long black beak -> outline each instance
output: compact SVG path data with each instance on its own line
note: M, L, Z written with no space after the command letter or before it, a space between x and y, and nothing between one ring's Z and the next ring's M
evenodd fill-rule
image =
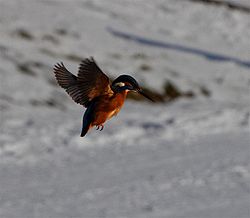
M146 98L152 101L153 102L155 102L152 98L145 93L142 89L138 89L140 90L137 90L137 92Z

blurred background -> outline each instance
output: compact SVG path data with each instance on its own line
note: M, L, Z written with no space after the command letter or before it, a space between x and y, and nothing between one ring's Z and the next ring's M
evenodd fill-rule
M105 218L241 218L250 217L250 41L250 4L248 0L220 1L184 0L111 0L107 1L89 0L0 0L0 183L0 217L5 218ZM101 67L112 79L124 73L132 75L158 102L154 104L131 95L118 116L107 122L102 132L91 130L84 139L80 137L81 125L84 108L74 103L64 90L57 85L53 73L53 65L62 61L69 70L76 74L81 60L92 55Z

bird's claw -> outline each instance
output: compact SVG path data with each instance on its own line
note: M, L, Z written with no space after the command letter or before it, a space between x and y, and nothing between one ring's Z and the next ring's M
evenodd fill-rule
M102 131L104 127L104 125L98 125L96 129L97 130ZM101 128L100 129L100 127L101 127Z

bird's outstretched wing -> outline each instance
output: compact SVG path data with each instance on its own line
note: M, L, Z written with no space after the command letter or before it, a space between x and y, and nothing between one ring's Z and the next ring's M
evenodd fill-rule
M55 75L58 83L61 87L65 89L66 91L72 98L75 102L87 107L89 102L96 97L101 95L112 94L113 92L110 87L109 79L102 71L97 65L92 57L83 60L80 65L78 75L77 77L68 71L62 63L55 65L54 70Z

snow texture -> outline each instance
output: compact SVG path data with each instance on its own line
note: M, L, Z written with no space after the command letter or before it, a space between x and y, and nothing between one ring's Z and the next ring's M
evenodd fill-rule
M0 218L7 218L160 218L250 218L250 67L239 62L250 63L250 14L224 7L181 0L145 0L73 1L60 0L0 0L0 169ZM147 101L141 102L128 100L118 116L107 122L102 133L93 129L83 138L79 137L84 109L73 102L55 82L53 71L53 65L62 60L67 68L76 74L80 60L93 55L100 66L113 78L123 73L133 75L142 85L163 93L165 82L170 81L183 91L190 91L195 94L193 98L181 98L173 102L153 104ZM141 38L189 49L228 57L221 61L181 49L162 47L140 43L135 37L130 40L114 35L110 29ZM237 1L247 5L248 1Z

